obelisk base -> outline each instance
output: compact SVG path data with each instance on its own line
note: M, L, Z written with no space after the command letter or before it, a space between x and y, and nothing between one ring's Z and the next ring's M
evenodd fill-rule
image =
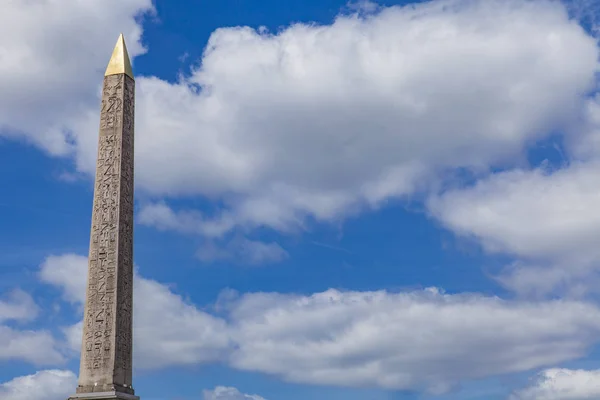
M124 393L113 391L108 392L81 393L70 396L67 400L140 400L139 396L132 395Z

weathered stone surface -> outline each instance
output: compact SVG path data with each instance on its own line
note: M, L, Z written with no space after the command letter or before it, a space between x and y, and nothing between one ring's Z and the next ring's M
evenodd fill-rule
M105 76L102 95L97 167L96 171L89 255L89 262L79 380L76 394L71 399L130 399L135 398L132 386L132 326L133 280L133 229L134 121L135 83L130 74L120 73ZM123 59L128 59L122 36L116 46L122 45Z

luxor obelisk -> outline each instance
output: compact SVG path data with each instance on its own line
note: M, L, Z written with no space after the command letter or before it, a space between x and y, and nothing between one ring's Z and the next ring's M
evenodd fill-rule
M80 366L79 380L76 392L70 399L94 399L98 400L113 399L138 399L132 387L132 349L133 251L134 124L135 82L123 35L120 35L105 74L102 94L97 165L96 170L89 255L89 261Z

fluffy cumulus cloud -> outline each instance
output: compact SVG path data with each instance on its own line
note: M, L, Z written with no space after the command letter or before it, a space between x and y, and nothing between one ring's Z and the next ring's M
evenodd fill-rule
M238 368L275 374L295 382L357 386L377 386L391 389L424 388L434 392L443 392L461 380L530 369L540 365L549 365L582 355L599 326L588 313L598 313L595 307L577 303L559 302L537 303L516 303L475 295L446 295L432 289L405 293L371 292L342 292L331 290L309 296L296 296L276 294L250 294L242 297L231 310L231 323L239 348L232 354L230 363Z
M174 365L193 364L201 362L210 362L222 359L232 345L228 336L226 322L207 313L184 301L180 296L175 294L165 286L154 281L138 278L135 307L136 319L136 329L135 334L137 359L142 367L153 368ZM157 324L158 317L161 323Z
M28 362L37 365L53 365L62 363L65 359L60 350L60 346L52 335L52 334L46 331L32 330L22 330L0 325L0 361L10 361L19 360Z
M600 163L595 160L584 163L573 163L569 167L553 172L541 168L533 170L516 170L494 175L468 188L452 190L430 201L429 207L432 212L446 226L459 234L479 240L488 252L511 254L520 260L500 274L500 282L521 293L546 293L558 288L569 288L579 293L584 292L597 280L595 274L600 266L600 251L595 240L600 234L600 217L597 212L597 205L600 200L600 188L597 179L600 169Z
M510 400L591 400L600 398L600 371L596 370L589 371L585 370L553 369L548 369L540 373L537 378L529 387L517 392L510 397Z
M43 370L31 375L17 377L5 383L0 383L0 399L5 400L63 400L73 393L73 391L77 384L77 377L73 372L66 370ZM234 387L216 386L213 390L204 390L202 394L202 400L267 400L262 397L257 395L244 394Z
M597 177L600 172L600 164L580 164L552 173L541 168L531 171L518 170L497 174L465 190L456 190L447 192L439 199L431 201L431 209L452 229L463 234L471 234L480 238L488 251L505 252L533 258L539 258L547 256L551 258L573 258L579 256L583 259L594 259L600 257L600 250L596 245L594 238L600 236L600 215L593 212L600 199L600 187L597 183Z
M257 395L250 395L241 393L238 389L231 387L218 386L213 390L203 390L203 400L266 400L262 397Z
M393 389L425 389L437 393L447 391L462 380L549 366L582 356L597 339L600 329L600 310L593 305L575 301L529 302L506 301L474 294L448 295L434 289L397 293L382 291L373 292L329 291L304 296L279 293L223 294L211 313L187 302L164 285L138 276L135 283L135 359L137 368L161 368L166 366L218 362L243 370L263 372L294 382L346 386L379 387ZM81 323L67 330L73 350L80 349ZM66 291L73 290L72 286L51 280ZM78 271L85 271L86 258L78 257L82 267ZM156 315L161 317L161 324L156 324Z
M56 370L40 371L32 375L18 377L4 383L0 383L0 398L3 400L29 400L33 399L40 400L64 400L71 394L76 386L76 377L74 373L70 371Z
M133 56L140 54L144 51L138 41L141 36L141 29L133 17L152 10L152 0L100 0L82 2L75 0L53 1L21 1L9 0L3 2L0 20L0 136L23 138L34 143L54 155L65 155L75 150L73 140L76 134L79 143L94 143L95 132L77 130L78 115L84 115L97 108L100 78L103 74L111 50L121 29L129 39L129 49ZM99 49L107 49L105 53Z
M39 276L42 281L51 284L62 287L62 291L64 298L70 302L77 303L82 303L85 299L86 288L85 286L87 274L87 259L78 255L70 254L58 256L51 255L46 258L40 267Z
M451 189L430 199L428 205L430 212L446 227L464 237L476 239L488 253L510 255L514 260L497 274L498 281L506 287L522 295L544 296L550 294L566 294L572 296L582 296L594 291L600 283L600 252L594 240L600 233L600 219L596 210L600 195L600 188L596 179L600 171L600 97L596 95L586 99L581 110L580 122L565 130L564 145L561 150L564 162L560 169L553 169L548 162L534 169L518 169L491 175L467 187ZM588 21L593 27L597 22L597 10L589 1L571 5L572 11Z
M16 290L9 294L6 300L0 299L0 361L20 360L32 363L38 365L47 365L57 363L61 363L64 359L63 355L60 353L58 344L50 333L42 330L31 330L23 329L20 325L18 328L1 324L8 322L26 323L34 320L38 313L39 308L29 294L19 290Z
M200 231L224 229L236 224L265 225L284 230L301 224L305 215L328 221L368 205L377 205L388 198L413 192L433 182L435 173L450 167L486 167L492 163L508 162L522 151L525 144L555 128L572 124L581 113L582 94L592 88L598 65L597 43L569 18L564 6L557 2L507 1L440 1L416 6L384 8L365 17L341 16L330 26L294 25L274 35L245 28L218 29L211 37L200 67L176 86L156 79L139 79L139 185L157 195L200 194L222 198L227 207L212 221L193 217L189 212L169 216L179 227L197 224ZM80 166L90 172L94 160L81 161Z
M29 321L35 318L39 312L39 308L29 294L21 290L16 290L8 294L6 300L0 299L0 323L8 320L25 321Z
M161 231L173 231L185 234L201 234L207 236L213 236L217 237L221 236L232 228L236 222L232 219L223 217L217 221L211 220L201 213L194 210L183 210L176 213L167 205L163 202L154 204L147 204L141 209L138 215L138 222L147 226L152 226Z

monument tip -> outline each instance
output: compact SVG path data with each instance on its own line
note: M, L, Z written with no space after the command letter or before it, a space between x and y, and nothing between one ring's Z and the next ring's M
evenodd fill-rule
M125 74L129 76L133 79L134 77L123 34L121 33L118 39L114 49L112 55L105 73L105 76L113 75L118 74Z

